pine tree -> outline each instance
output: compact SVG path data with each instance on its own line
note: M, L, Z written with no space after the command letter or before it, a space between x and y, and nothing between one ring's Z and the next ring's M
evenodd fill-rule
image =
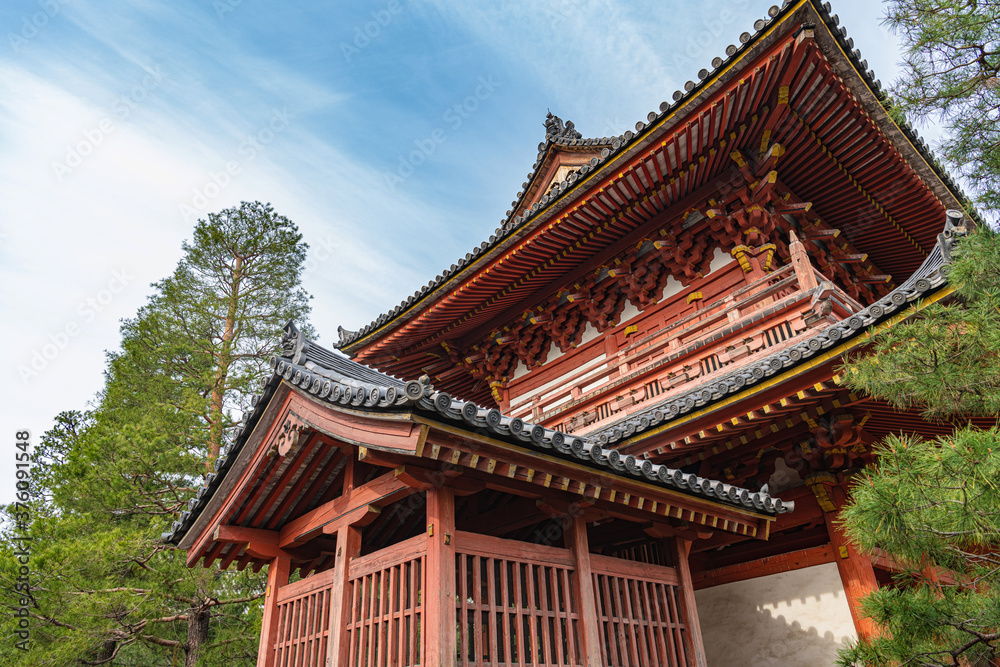
M298 284L306 249L294 224L260 203L246 203L199 221L174 274L154 285L156 291L134 319L123 321L121 349L109 355L104 388L93 411L61 413L34 453L33 497L32 651L0 656L0 664L33 665L255 665L264 580L254 573L187 567L184 553L161 543L160 537L197 490L206 464L216 457L233 417L268 371L265 360L276 351L281 326L290 318L303 319L308 311L308 297ZM17 605L12 593L16 565L8 556L0 562L0 575L9 607ZM9 557L13 551L9 530L0 545Z
M161 314L167 344L180 340L186 347L179 350L173 371L199 388L209 388L209 405L204 417L209 426L208 462L216 460L222 443L222 433L235 424L226 415L227 407L245 406L254 388L253 379L264 376L267 356L275 345L274 333L286 322L308 311L308 295L299 287L300 275L307 248L295 226L285 217L275 214L270 205L243 202L239 207L227 209L197 223L192 244L183 244L184 256L173 275L155 285L160 294L155 307Z
M903 75L891 88L898 110L910 118L940 120L947 132L940 146L944 158L953 170L967 178L967 183L975 190L980 205L995 212L1000 210L1000 4L994 0L887 0L887 24L903 38Z
M948 305L932 304L915 317L880 334L865 357L852 360L846 368L847 384L902 409L920 407L928 418L948 422L956 428L949 435L928 440L902 434L887 438L878 449L875 464L863 473L852 488L852 503L842 515L848 535L864 551L884 550L905 567L893 586L883 588L863 599L863 611L881 626L883 636L853 645L841 653L841 665L984 665L1000 657L1000 428L979 429L968 422L974 416L996 419L1000 408L1000 235L982 228L963 240L949 277L958 294Z

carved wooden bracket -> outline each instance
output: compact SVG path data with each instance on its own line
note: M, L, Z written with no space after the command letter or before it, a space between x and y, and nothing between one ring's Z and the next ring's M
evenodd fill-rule
M283 457L295 452L303 436L307 435L311 428L300 420L296 415L290 413L280 428L278 435L268 451L268 456L278 455Z

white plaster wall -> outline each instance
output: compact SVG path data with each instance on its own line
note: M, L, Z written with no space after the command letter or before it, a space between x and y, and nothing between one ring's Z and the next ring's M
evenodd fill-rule
M837 650L847 641L857 638L836 563L828 563L797 570L713 587L696 591L696 599L709 667L783 666L788 667L818 667L834 665Z
M736 260L728 253L727 253L720 248L716 248L713 254L713 258L710 264L709 274L727 266Z
M620 325L628 322L641 314L638 307L630 301L627 300L619 320Z
M554 343L550 343L550 347L547 354L545 363L547 364L552 362L563 356L565 353Z
M525 376L529 373L529 370L523 362L519 358L511 379L516 380L521 378Z
M673 276L669 276L666 282L661 297L661 301L677 294L682 291L683 285L673 278Z
M577 347L579 347L597 338L600 334L594 326L588 321L582 334L581 340Z

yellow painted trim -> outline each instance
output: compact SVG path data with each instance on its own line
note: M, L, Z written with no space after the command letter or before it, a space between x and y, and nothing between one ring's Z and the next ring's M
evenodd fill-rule
M607 472L495 439L491 437L472 432L418 415L413 415L414 420L419 423L428 425L441 431L460 436L465 439L503 448L516 452L530 455L542 461L566 467L586 475L592 479L596 477L605 482L612 482L617 479L636 485L648 496L653 497L657 496L678 499L686 503L692 503L700 507L710 507L725 513L729 513L760 520L773 521L775 517L746 510L706 498L690 495L648 483L641 480L620 477L611 472ZM546 472L547 486L551 483L552 475ZM536 471L529 470L530 477L526 481L530 481ZM614 494L618 491L611 486L610 492ZM602 487L596 486L599 494Z
M785 373L781 374L731 397L679 419L631 438L624 442L622 447L630 446L654 436L709 414L727 406L735 404L802 374L835 358L840 357L853 349L867 343L868 335L858 335L834 348ZM951 285L945 285L932 296L918 302L914 308L908 308L875 327L875 334L913 315L914 312L919 311L953 293L956 289Z

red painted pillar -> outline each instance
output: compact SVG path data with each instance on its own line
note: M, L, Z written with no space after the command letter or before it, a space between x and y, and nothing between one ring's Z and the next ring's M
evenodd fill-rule
M692 578L689 565L689 558L691 546L691 541L673 537L670 541L672 548L678 580L678 588L684 615L684 621L688 631L689 644L687 652L689 660L693 660L693 667L708 667L696 604Z
M454 543L455 525L455 512L454 491L451 487L444 486L429 489L426 493L427 543L427 554L424 599L423 645L427 667L452 667L456 662L457 656L456 555Z
M846 493L840 485L816 484L813 489L824 512L824 519L853 620L859 638L866 639L877 637L880 633L876 623L862 614L860 604L863 597L876 590L879 586L870 558L857 550L838 524L838 515L847 502ZM826 491L826 498L821 496Z
M582 516L574 516L566 533L566 546L573 551L576 586L573 592L579 622L582 663L583 667L601 667L602 642L598 618L591 566L586 521Z
M274 645L278 639L279 621L277 610L277 601L279 589L288 583L290 568L290 559L286 557L278 557L269 562L267 586L264 601L264 608L257 663L258 667L272 667L274 663Z
M348 663L349 645L347 641L346 625L350 617L351 593L349 574L351 559L359 555L361 546L361 529L354 526L343 526L337 533L335 570L331 593L331 608L328 641L327 666L332 667L345 667Z

